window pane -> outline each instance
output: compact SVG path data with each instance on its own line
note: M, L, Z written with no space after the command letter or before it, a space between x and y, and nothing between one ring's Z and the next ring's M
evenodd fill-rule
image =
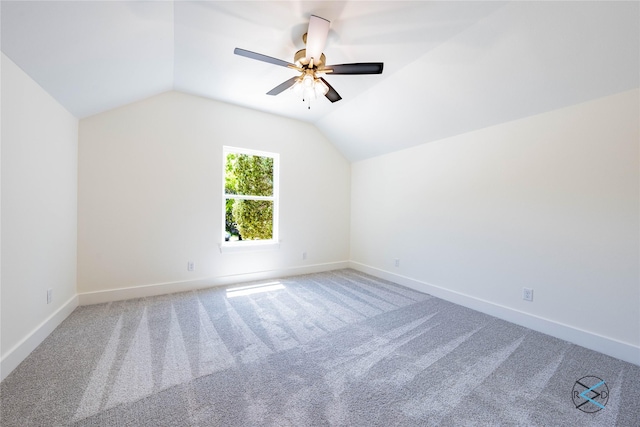
M225 172L225 194L233 194L259 196L273 196L273 158L269 157L235 153L230 153L226 155Z
M273 237L273 201L261 200L226 199L226 232L229 241L240 240L271 240Z

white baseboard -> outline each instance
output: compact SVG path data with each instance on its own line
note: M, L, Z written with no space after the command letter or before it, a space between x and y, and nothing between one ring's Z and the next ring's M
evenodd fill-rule
M78 296L76 294L65 303L39 325L17 344L7 352L5 356L0 360L0 381L4 380L15 368L53 332L55 328L73 312L78 305Z
M551 320L526 313L514 309L437 286L425 282L353 261L349 261L349 267L376 277L387 280L442 299L525 327L581 346L640 366L640 347L612 339Z
M319 264L256 272L225 276L207 277L194 280L162 283L100 291L79 293L79 305L89 305L130 299L154 296L219 286L224 286L239 283L292 276L340 269L349 267L349 261Z

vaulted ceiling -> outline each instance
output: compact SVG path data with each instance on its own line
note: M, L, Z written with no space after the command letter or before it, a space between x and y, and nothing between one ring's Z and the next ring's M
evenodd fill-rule
M180 91L313 123L349 159L354 161L639 87L640 11L638 2L567 2L295 1L43 1L1 1L1 50L74 115L82 118L169 90ZM292 62L295 51L304 47L302 40L311 13L332 21L325 52L329 64L384 61L384 74L376 75L325 77L344 99L333 104L323 98L313 102L310 111L291 90L274 97L265 93L296 73L291 70L233 55L235 46Z

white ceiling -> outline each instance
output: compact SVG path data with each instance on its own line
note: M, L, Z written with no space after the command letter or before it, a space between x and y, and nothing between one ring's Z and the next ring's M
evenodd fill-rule
M639 87L640 13L639 2L565 2L297 1L174 1L44 1L1 1L1 50L79 119L169 90L176 90L314 123L347 158L354 161ZM273 98L264 93L296 74L291 70L233 55L233 48L239 47L292 62L295 51L303 47L302 36L312 13L332 21L325 53L329 64L382 61L385 66L383 75L325 77L344 99L334 104L321 98L309 109L289 90Z

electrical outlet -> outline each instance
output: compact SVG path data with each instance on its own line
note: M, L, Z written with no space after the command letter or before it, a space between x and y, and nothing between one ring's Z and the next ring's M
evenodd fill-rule
M529 288L523 288L522 293L522 299L526 301L532 302L533 300L533 289Z
M47 289L47 304L50 304L52 301L52 295L53 289Z
M188 261L187 266L187 270L191 272L195 271L195 263L192 261Z
M400 260L396 258L394 261L394 263L395 267L399 267L400 265Z
M307 253L308 252L304 251L302 253L302 260L306 260L307 258Z

